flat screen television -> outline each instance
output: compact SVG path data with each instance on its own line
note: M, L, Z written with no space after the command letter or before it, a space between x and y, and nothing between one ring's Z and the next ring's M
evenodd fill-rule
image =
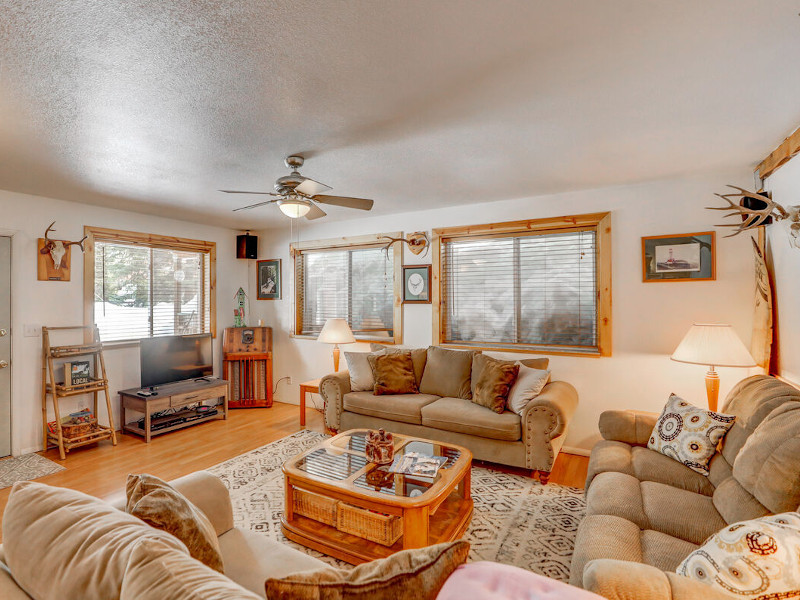
M212 345L211 333L194 335L171 336L148 338L140 340L141 387L152 387L168 383L205 377L213 374Z

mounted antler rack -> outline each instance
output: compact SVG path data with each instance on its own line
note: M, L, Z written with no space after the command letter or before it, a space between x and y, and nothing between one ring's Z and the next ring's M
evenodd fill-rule
M386 240L390 240L383 248L386 253L388 260L388 253L393 244L398 243L403 243L407 244L411 252L416 255L420 255L424 249L425 253L421 256L426 256L430 246L430 239L427 232L415 232L413 233L407 234L405 238L393 238L389 236L380 236L379 239Z
M787 220L792 221L789 228L790 238L790 243L800 249L800 205L786 208L774 201L767 192L752 192L737 186L729 185L737 193L721 194L714 194L727 203L727 206L717 207L705 207L710 210L732 211L722 217L741 216L742 221L738 223L721 224L717 227L732 227L736 229L731 234L724 237L732 237L744 232L776 221ZM732 200L738 198L738 203Z

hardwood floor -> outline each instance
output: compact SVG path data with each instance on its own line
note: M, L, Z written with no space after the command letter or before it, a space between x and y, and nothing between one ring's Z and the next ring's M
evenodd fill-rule
M298 406L276 402L271 409L247 409L231 410L227 420L213 421L153 438L150 444L145 444L142 438L126 434L118 436L119 443L115 448L108 442L72 451L64 461L60 461L57 449L41 454L67 468L63 471L38 479L42 483L75 489L105 499L109 499L123 493L127 474L147 472L166 480L173 479L191 472L204 469L301 430ZM588 457L560 453L551 475L550 482L583 488L588 464ZM306 429L324 431L321 413L309 408L306 412ZM11 488L0 489L0 514L4 511ZM484 464L484 465L526 475L527 471Z

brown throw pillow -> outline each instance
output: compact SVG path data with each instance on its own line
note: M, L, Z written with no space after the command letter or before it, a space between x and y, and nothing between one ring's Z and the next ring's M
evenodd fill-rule
M293 574L281 579L267 579L266 584L266 596L268 600L418 600L433 600L447 579L457 567L465 563L469 552L469 542L459 540L454 542L417 549L401 551L387 558L376 560L360 565L349 571L328 567L315 571L310 571Z
M497 413L504 413L509 392L515 381L519 372L519 365L514 362L497 360L482 354L473 356L471 383L472 387L472 402L487 407Z
M460 398L469 400L472 396L471 392L470 381L473 356L481 351L472 351L452 350L434 346L430 346L427 350L427 361L419 388L421 393L449 397Z
M374 352L383 350L387 354L406 352L410 352L414 368L414 372L417 385L419 388L423 375L427 360L427 348L407 349L374 343L370 343L370 350Z
M185 544L191 556L211 568L224 574L224 568L218 540L213 526L204 513L170 485L157 477L147 474L134 475L130 474L127 479L126 490L127 501L126 512L137 517L152 527L165 531L175 536Z
M369 362L372 367L375 381L374 395L411 394L419 393L414 373L413 362L410 352L398 352L384 355L372 354L368 357Z

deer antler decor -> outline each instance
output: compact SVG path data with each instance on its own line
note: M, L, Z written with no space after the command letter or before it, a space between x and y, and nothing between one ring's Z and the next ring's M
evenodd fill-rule
M378 239L383 239L390 240L383 248L387 255L388 260L388 252L392 245L398 242L407 244L411 252L416 255L420 255L424 249L425 253L421 256L426 256L430 246L430 240L427 232L416 232L407 234L405 238L394 238L387 236L382 236Z
M70 281L70 259L69 248L73 245L78 245L83 252L85 249L83 243L89 236L84 236L81 240L77 241L55 240L49 238L49 233L55 231L54 227L55 221L48 226L45 232L43 239L39 238L39 249L38 280ZM47 260L48 254L52 262L52 266Z
M731 227L736 228L731 234L724 237L731 237L741 233L770 223L770 219L777 221L790 220L789 232L791 245L800 249L800 205L786 208L776 202L766 193L752 192L736 186L728 185L737 193L719 194L714 194L726 202L728 206L718 207L705 207L710 210L732 211L722 217L742 216L742 223L722 224L716 226L721 227ZM763 208L749 208L731 200L751 198L759 201L763 204Z

